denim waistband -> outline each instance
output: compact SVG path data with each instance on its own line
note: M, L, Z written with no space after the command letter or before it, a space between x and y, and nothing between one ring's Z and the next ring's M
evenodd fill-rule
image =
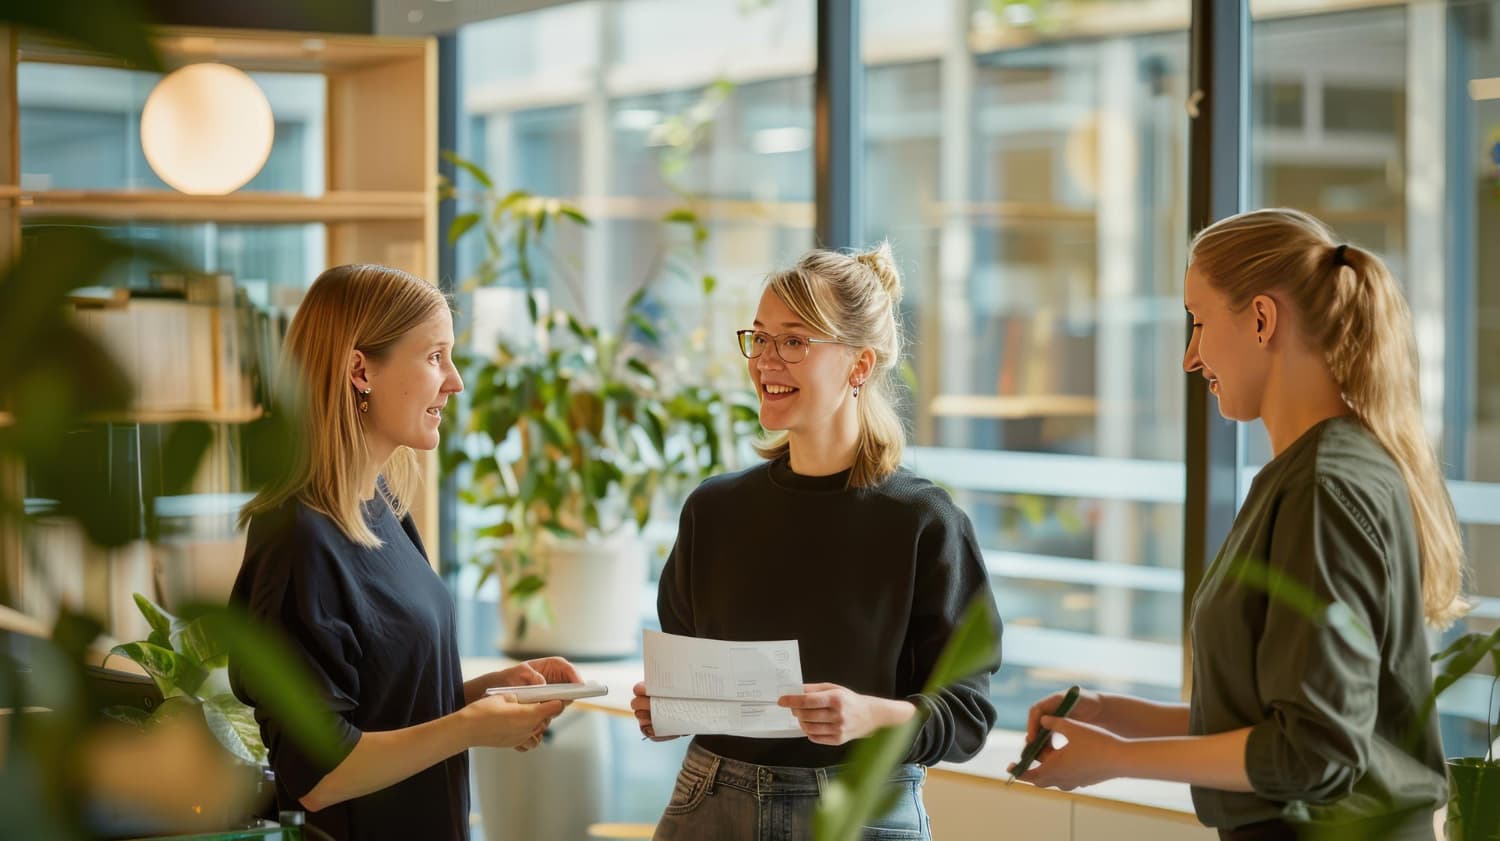
M760 765L723 757L694 743L689 748L684 761L684 768L704 778L706 790L711 791L716 784L722 784L760 795L817 795L844 770L844 765L813 768ZM892 782L921 784L926 778L926 768L917 764L903 764L895 769L889 778Z

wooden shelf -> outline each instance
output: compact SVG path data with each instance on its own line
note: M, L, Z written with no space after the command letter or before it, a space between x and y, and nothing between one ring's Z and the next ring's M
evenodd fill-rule
M237 424L253 422L265 416L261 406L248 409L210 412L186 410L134 410L126 412L89 415L83 419L91 423L144 424L163 424L190 421L209 423ZM0 411L0 428L14 425L14 415Z
M174 27L162 31L156 42L168 69L196 62L213 61L227 63L248 71L327 73L349 72L395 62L424 60L423 48L415 39L356 35L187 27ZM69 45L24 33L18 43L18 59L24 62L42 62L119 67L122 63Z
M932 400L929 409L933 415L948 417L1015 419L1038 417L1092 417L1098 412L1098 401L1093 397L1073 395L940 395Z
M264 411L260 406L247 409L223 411L171 410L137 410L116 414L102 414L88 416L87 421L98 423L149 424L160 424L193 421L208 423L224 423L228 424L247 423L257 420L264 416Z
M370 191L330 192L320 196L262 192L239 192L221 196L197 196L168 191L91 191L51 190L19 192L18 199L24 220L54 216L84 216L98 219L246 223L330 223L368 221L423 221L436 197L423 192Z

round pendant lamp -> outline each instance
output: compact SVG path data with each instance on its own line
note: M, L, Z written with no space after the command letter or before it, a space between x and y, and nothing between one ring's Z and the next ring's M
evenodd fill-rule
M274 135L274 120L269 102L259 86L244 72L223 64L202 63L185 66L163 77L147 98L141 117L141 141L146 159L155 173L167 184L180 192L198 195L224 195L242 187L258 173L268 158Z

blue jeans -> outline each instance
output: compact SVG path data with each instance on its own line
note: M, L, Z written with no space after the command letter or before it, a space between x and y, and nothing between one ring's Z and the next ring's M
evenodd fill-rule
M813 814L820 794L839 773L840 768L800 768L757 765L725 758L694 744L689 748L669 803L656 829L654 841L804 841L812 838ZM932 841L921 793L927 770L918 764L900 766L890 778L902 788L902 797L891 811L864 829L864 841Z

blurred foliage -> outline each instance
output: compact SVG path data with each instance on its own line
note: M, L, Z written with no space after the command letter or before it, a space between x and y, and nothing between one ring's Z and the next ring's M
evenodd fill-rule
M858 841L869 823L892 810L902 794L900 787L889 782L892 772L901 764L925 721L925 715L919 706L919 712L902 725L882 729L855 744L844 767L823 792L814 819L814 841ZM960 680L992 669L999 661L1001 629L991 605L990 593L985 592L971 600L921 691L928 696Z
M214 674L227 658L255 684L265 706L288 721L290 735L316 756L333 756L338 747L326 713L305 703L316 691L301 662L283 642L232 607L211 606L180 620L154 610L152 640L123 647L119 653L144 661L176 711L190 699L203 702L205 727L182 727L183 716L161 713L156 727L128 727L106 717L84 665L103 628L98 620L63 607L49 640L0 631L0 813L1 835L32 840L89 838L92 806L122 802L143 814L192 826L231 816L247 804L243 777L228 771L227 752L205 749L198 731L217 730L240 741L249 756L264 755L249 744L243 710L229 707L220 691L203 698L206 688L223 688ZM27 227L21 246L0 275L0 465L23 466L28 477L55 497L49 515L74 519L92 543L113 547L142 537L140 509L111 500L87 453L74 445L73 433L102 419L128 417L133 389L122 368L100 343L70 320L70 292L104 282L111 269L131 259L173 271L183 269L160 251L111 238L88 220L52 219ZM142 70L164 70L139 4L131 0L102 3L61 0L49 3L7 2L0 13L0 24L75 45ZM186 491L212 435L205 423L172 424L158 466L164 495ZM24 488L7 479L0 482L0 535L26 530ZM15 603L15 594L0 591L0 603Z

